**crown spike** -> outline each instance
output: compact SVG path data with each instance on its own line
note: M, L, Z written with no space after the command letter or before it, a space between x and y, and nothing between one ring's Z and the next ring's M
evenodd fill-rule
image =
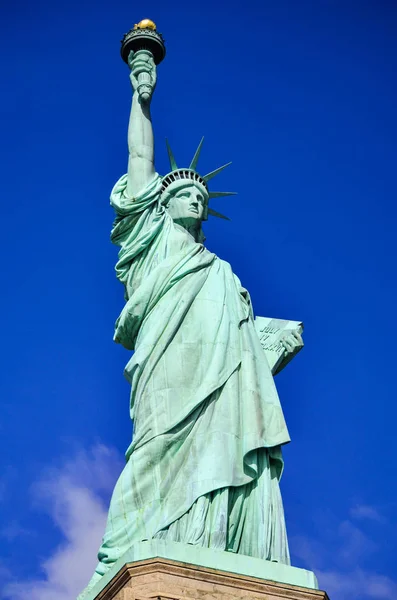
M204 139L204 137L202 137L202 138L195 153L193 158L190 164L189 169L196 170L196 168L199 158L202 146Z
M203 176L203 179L207 182L223 170L227 167L233 163L230 162L226 164Z
M168 139L166 139L166 143L167 149L170 165L171 171L178 169L178 167L174 157L173 153L169 144Z
M209 192L209 198L222 197L228 196L235 195L238 193L236 192Z
M230 222L230 218L216 211L211 208L208 208L208 213L209 215L217 217L225 220L229 220Z

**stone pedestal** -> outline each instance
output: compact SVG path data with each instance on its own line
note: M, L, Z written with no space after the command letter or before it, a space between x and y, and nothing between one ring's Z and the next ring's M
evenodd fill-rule
M84 600L284 600L329 600L326 593L317 589L317 581L313 573L305 570L245 556L175 543L166 543L160 540L152 540L134 545L112 568L89 593Z

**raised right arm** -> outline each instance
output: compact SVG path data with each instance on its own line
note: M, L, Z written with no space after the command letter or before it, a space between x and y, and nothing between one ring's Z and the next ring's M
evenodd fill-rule
M143 190L152 180L155 174L154 161L154 139L150 111L150 106L152 94L156 81L156 67L150 53L143 51L139 51L135 55L131 54L129 61L131 72L130 78L134 92L132 102L128 132L128 141L129 153L127 187L128 196L135 196ZM143 81L139 78L140 73L144 73Z

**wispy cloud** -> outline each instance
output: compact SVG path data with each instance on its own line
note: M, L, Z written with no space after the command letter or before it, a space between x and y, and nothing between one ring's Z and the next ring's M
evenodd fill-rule
M47 512L61 532L64 540L62 544L54 550L54 554L42 563L43 578L27 581L12 581L6 586L4 598L11 600L24 600L28 597L32 600L74 600L79 592L85 587L95 568L97 551L105 528L107 509L104 497L109 495L122 468L122 460L115 451L102 445L97 445L88 452L81 451L58 468L47 471L33 487L33 503Z
M363 531L349 520L345 520L340 523L337 534L341 542L340 552L339 556L343 559L344 562L350 565L352 564L356 565L363 557L373 554L379 548Z
M11 577L11 573L9 569L4 565L2 563L0 559L0 579L3 580L7 580Z
M357 504L352 507L350 511L350 515L353 519L362 520L370 520L375 521L383 524L386 520L383 516L378 509L373 506L365 504Z
M63 541L41 565L43 578L24 581L13 580L7 569L0 564L0 577L11 581L6 587L4 598L10 600L74 600L87 583L95 568L96 555L105 526L108 505L106 500L113 489L117 477L123 466L122 458L113 450L103 445L97 445L89 451L80 451L57 468L46 471L34 485L32 492L32 503L36 509L45 510L61 533ZM321 588L326 590L332 600L395 600L397 596L397 582L387 576L364 568L365 559L377 553L378 547L365 532L366 521L372 521L371 526L387 522L379 509L366 504L356 504L349 510L349 518L337 521L334 515L327 513L318 519L318 530L324 532L314 539L302 535L293 537L290 541L293 556L305 566L316 573ZM21 533L16 522L1 532L9 538Z
M318 578L321 589L325 589L332 600L360 600L364 599L379 600L394 600L397 596L397 581L385 575L363 568L364 560L378 551L379 547L364 531L349 519L344 519L338 523L334 523L332 528L324 528L323 540L320 536L314 540L306 536L295 536L290 541L293 556L302 562L305 567L315 572ZM379 510L369 505L362 504L353 506L349 512L350 517L359 520L370 520L380 524L387 521ZM335 521L334 517L327 514L326 522Z
M395 600L397 593L397 583L387 576L371 573L362 569L355 569L347 572L333 571L321 571L317 570L316 574L319 580L321 588L326 590L331 600L359 600L366 598L376 600Z

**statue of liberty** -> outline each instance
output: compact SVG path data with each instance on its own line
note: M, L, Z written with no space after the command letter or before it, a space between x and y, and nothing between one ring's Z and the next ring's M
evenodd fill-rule
M171 172L162 177L156 172L154 164L154 143L150 106L156 79L156 66L151 53L143 50L128 55L133 92L128 134L129 157L128 172L114 185L110 201L116 213L111 239L120 249L116 267L117 277L124 286L126 303L116 323L114 340L134 352L124 371L131 386L130 412L134 427L133 440L126 453L127 462L114 489L96 571L86 591L91 588L134 543L155 538L216 549L289 564L289 554L279 482L283 465L280 447L290 440L270 367L255 327L250 297L228 264L205 248L202 227L209 215L222 216L209 207L210 198L228 194L209 191L209 182L224 166L204 176L196 172L201 143L188 168L179 168L169 147ZM295 332L284 340L285 354L291 354L303 344L300 335Z

